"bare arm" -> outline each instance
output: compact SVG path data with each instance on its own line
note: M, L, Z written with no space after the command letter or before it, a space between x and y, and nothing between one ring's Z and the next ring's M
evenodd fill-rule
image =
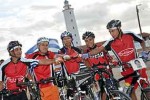
M39 61L39 65L49 65L55 63L55 59L40 59Z
M93 50L89 52L89 55L94 55L99 53L100 52L104 51L106 49L102 46L99 46L101 47L98 47Z
M56 57L58 58L50 59L43 59L39 60L39 65L48 65L53 64L57 65L61 63L62 61L63 63L63 59L60 57Z

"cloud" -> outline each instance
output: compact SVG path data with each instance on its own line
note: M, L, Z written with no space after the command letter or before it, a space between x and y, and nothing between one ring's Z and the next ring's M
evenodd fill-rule
M83 5L82 10L75 11L76 18L78 25L79 29L85 29L94 30L92 29L97 30L106 23L106 18L107 20L108 11L107 13L108 8L107 8L105 3L93 3L95 4L84 6ZM104 9L106 10L103 10Z
M137 2L137 0L108 0L108 2L106 2L110 5L114 5L124 3L128 3L129 4L133 2L135 2L133 3Z
M7 40L6 39L6 38L1 36L0 38L0 42L2 43Z
M40 5L35 5L31 6L31 9L34 10L47 10L56 9L58 7L54 6L50 6Z
M1 43L0 48L5 48L7 47L1 44L8 44L8 42L12 40L17 39L24 44L25 51L30 48L33 44L35 44L37 38L41 36L46 36L52 38L57 38L61 45L60 34L67 29L66 28L66 27L64 18L62 10L63 10L63 5L64 7L63 1L53 0L24 0L26 1L20 0L7 0L3 1L1 0L0 3L0 31L1 35L0 40ZM119 19L122 21L123 29L131 29L135 31L139 31L138 26L136 13L135 8L136 4L138 4L137 0L92 0L94 1L88 0L77 1L75 0L69 0L69 4L71 4L74 9L74 11L77 23L80 37L82 37L82 35L85 31L90 30L88 31L93 31L98 38L96 38L96 42L97 42L110 38L110 34L106 28L106 24L112 19ZM141 6L140 16L142 28L144 30L149 30L148 28L150 20L149 18L150 14L146 9L147 8L148 8L150 4L149 0L140 0L143 7ZM0 54L5 51L6 53L6 49L0 49Z

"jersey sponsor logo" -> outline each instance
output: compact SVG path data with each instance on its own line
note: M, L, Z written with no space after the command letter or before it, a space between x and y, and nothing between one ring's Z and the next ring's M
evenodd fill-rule
M97 58L105 56L104 55L102 51L101 53L95 54L97 55L90 56L90 58Z
M22 76L18 76L14 77L7 77L6 81L10 83L14 83L18 80L19 83L21 81L25 78Z
M128 48L126 49L125 49L119 52L118 55L121 56L127 56L133 53L134 52L134 48Z

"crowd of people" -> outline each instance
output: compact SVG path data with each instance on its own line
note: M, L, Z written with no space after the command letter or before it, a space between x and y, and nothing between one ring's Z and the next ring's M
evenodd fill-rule
M82 38L84 41L86 45L87 49L83 51L79 48L73 46L73 34L69 32L65 31L60 35L62 42L63 46L58 52L58 54L53 53L52 51L48 50L49 40L48 38L44 37L40 37L37 41L37 45L38 51L35 52L31 54L26 55L25 59L22 56L22 44L18 42L20 41L14 40L16 41L10 41L7 47L8 52L10 56L11 57L6 60L0 60L0 90L6 89L11 90L17 90L19 91L12 94L14 95L6 96L2 99L5 100L28 100L26 92L27 88L28 87L23 87L21 88L16 85L16 81L21 82L23 82L25 78L27 78L31 81L40 81L41 79L45 79L49 77L53 77L53 65L57 65L61 64L66 69L66 73L69 75L80 72L80 63L82 62L89 68L90 68L95 64L100 63L105 64L103 63L108 64L113 62L113 58L108 52L108 51L112 51L119 62L128 62L133 59L137 58L137 54L136 49L134 45L134 41L136 41L140 43L143 50L141 54L142 54L143 57L147 57L145 44L143 39L139 36L138 35L133 33L134 32L124 32L121 28L121 21L119 20L112 20L107 24L107 28L112 38L104 43L103 45L99 45L95 43L95 35L92 31L87 31L83 33ZM58 100L60 99L59 92L59 88L52 82L44 84L41 84L38 86L40 90L41 98L43 100ZM103 84L99 75L97 73L94 78L98 83L101 89L101 96L100 96L102 100L106 100L106 93L105 93L103 88ZM120 73L124 76L125 76L135 71L130 67L128 65L124 65L121 72ZM148 77L146 73L146 69L142 69L140 70L139 71L140 75L148 80ZM132 100L137 100L137 98L135 92L138 86L138 84L136 84L133 91L131 96ZM125 85L126 83L130 84L133 78L131 77L125 80ZM112 69L107 67L107 71L113 74ZM109 77L108 75L104 75L107 81L108 80L109 82ZM73 91L68 89L67 92L68 94L72 92ZM98 68L104 68L103 64L102 66L98 66Z

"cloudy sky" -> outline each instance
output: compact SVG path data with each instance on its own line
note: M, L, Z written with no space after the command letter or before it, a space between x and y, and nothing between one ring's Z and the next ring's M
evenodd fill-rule
M6 49L9 42L9 41L14 40L19 40L23 45L23 53L24 53L36 43L37 38L41 37L42 36L46 36L46 37L58 39L60 46L63 44L61 44L60 35L61 33L66 30L65 24L64 17L62 12L64 4L64 0L0 0L0 55L0 59L5 59L9 57ZM106 23L112 19L120 19L122 22L122 29L125 30L130 30L139 33L138 23L137 19L136 10L136 5L141 4L143 5L139 6L138 5L140 17L142 29L143 32L150 32L150 0L68 0L74 10L80 36L81 37L84 32L88 30L89 31L93 31L98 38L96 38L96 42L102 41L110 38L111 37L106 29ZM82 44L84 44L84 41L82 41Z

